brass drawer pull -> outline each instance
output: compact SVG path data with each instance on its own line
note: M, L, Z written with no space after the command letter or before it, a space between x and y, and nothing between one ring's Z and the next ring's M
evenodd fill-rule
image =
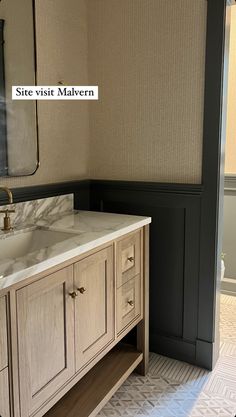
M129 300L128 303L132 308L134 305L134 301L133 300Z
M82 294L84 294L85 291L86 293L86 289L83 287L79 288L76 289Z
M71 298L75 299L78 295L78 293L74 291L68 294L72 297Z
M134 262L134 257L132 256L127 258L129 260L127 261Z

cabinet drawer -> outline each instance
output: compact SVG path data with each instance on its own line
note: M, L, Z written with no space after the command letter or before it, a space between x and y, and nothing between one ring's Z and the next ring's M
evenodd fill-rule
M6 307L6 297L1 297L0 300L0 371L6 367L7 367L8 363L8 359L7 338L7 328Z
M117 244L117 286L118 288L132 278L139 274L141 270L141 230L138 231L121 240Z
M131 279L117 290L117 332L118 334L123 330L130 324L139 316L141 316L142 312L141 295L141 276L137 274L137 276Z
M8 369L9 368L5 368L4 370L0 372L0 417L10 417L10 403L9 388Z

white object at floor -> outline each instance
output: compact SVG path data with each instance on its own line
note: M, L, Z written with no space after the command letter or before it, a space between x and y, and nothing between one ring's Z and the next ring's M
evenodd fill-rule
M221 282L223 280L225 272L225 264L223 259L221 259Z

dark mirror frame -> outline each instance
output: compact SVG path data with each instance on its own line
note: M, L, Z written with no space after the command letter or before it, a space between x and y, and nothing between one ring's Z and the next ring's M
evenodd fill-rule
M37 144L36 145L35 166L33 170L27 173L9 174L8 145L8 133L7 120L8 122L7 112L8 102L6 102L7 93L6 91L5 64L6 64L4 56L5 51L5 30L6 20L0 18L0 178L4 177L8 178L30 176L34 175L40 166L39 149L38 114L38 105L35 99L35 118L36 140ZM34 49L33 53L34 65L34 84L37 85L37 56L36 33L36 10L35 12L36 4L36 0L29 0L32 6L33 32L33 37Z
M4 53L4 20L0 18L0 176L7 176L8 172L7 155L7 133L6 112L5 89L5 76Z

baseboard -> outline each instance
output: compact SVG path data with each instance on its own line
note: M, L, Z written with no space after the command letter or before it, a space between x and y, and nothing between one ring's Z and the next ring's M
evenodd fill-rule
M224 278L221 283L221 293L228 295L231 295L236 296L236 279Z
M150 351L179 360L184 361L209 370L213 370L218 358L218 353L217 349L218 344L197 339L195 344L178 338L174 338L157 334L156 335L151 332L150 335Z
M164 356L172 357L172 358L183 361L188 362L192 364L195 364L196 351L196 347L194 343L189 342L179 338L175 338L153 333L151 331L150 336L150 351L158 353Z
M219 356L219 352L218 347L219 349L219 343L211 342L209 342L197 339L196 344L196 365L203 368L210 370L210 371L213 370L217 361Z

